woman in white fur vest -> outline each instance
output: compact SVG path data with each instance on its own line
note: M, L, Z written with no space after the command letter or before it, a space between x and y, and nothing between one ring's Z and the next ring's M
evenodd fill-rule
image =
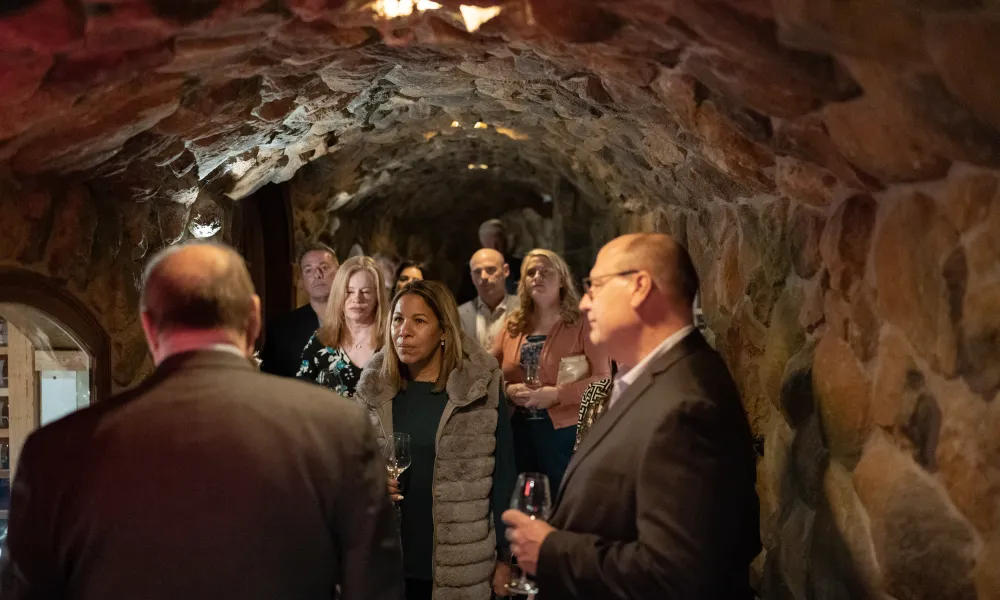
M385 345L365 367L354 397L367 407L381 445L390 444L394 430L410 434L412 463L399 482L389 480L389 492L400 504L407 600L489 600L492 588L498 595L507 595L505 585L510 576L508 549L500 514L508 506L516 477L510 424L501 390L501 373L495 359L462 331L455 300L445 286L433 281L416 281L399 292L390 303Z

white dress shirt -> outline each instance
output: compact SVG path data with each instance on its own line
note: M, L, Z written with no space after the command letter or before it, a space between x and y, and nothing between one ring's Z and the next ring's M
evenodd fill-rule
M615 403L649 366L651 362L664 355L695 329L693 325L687 325L668 337L652 351L645 356L637 365L625 372L619 371L615 377L611 395L606 408L610 409Z
M467 335L479 341L480 345L487 350L491 350L495 339L503 327L506 318L510 312L517 309L520 305L519 297L509 294L491 311L478 296L473 300L466 303L459 307L459 314L463 329Z

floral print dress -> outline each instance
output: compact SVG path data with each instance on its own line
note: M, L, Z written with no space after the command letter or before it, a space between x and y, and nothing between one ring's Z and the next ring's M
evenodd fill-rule
M362 368L354 365L343 349L327 346L320 341L318 336L314 333L303 351L300 369L296 375L297 378L308 380L324 386L346 397L354 396L356 387L362 372Z

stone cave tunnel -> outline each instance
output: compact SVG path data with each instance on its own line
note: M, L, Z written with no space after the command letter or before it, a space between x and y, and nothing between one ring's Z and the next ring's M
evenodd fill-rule
M419 0L9 0L0 5L0 301L50 306L25 286L59 295L73 322L88 324L104 374L95 374L97 396L132 385L152 369L137 316L139 279L144 262L155 250L192 238L223 240L245 253L269 316L294 308L295 250L321 239L345 257L354 250L431 261L453 289L461 286L481 220L502 218L518 252L544 246L565 255L577 278L587 274L599 246L621 232L668 231L689 249L702 280L701 302L707 327L736 380L757 441L763 551L753 565L753 584L764 600L1000 600L1000 52L1000 5L993 0Z

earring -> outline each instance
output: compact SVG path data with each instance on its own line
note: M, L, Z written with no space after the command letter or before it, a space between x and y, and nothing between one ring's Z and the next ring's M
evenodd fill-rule
M445 345L445 340L442 339L441 342L441 346L444 347Z

